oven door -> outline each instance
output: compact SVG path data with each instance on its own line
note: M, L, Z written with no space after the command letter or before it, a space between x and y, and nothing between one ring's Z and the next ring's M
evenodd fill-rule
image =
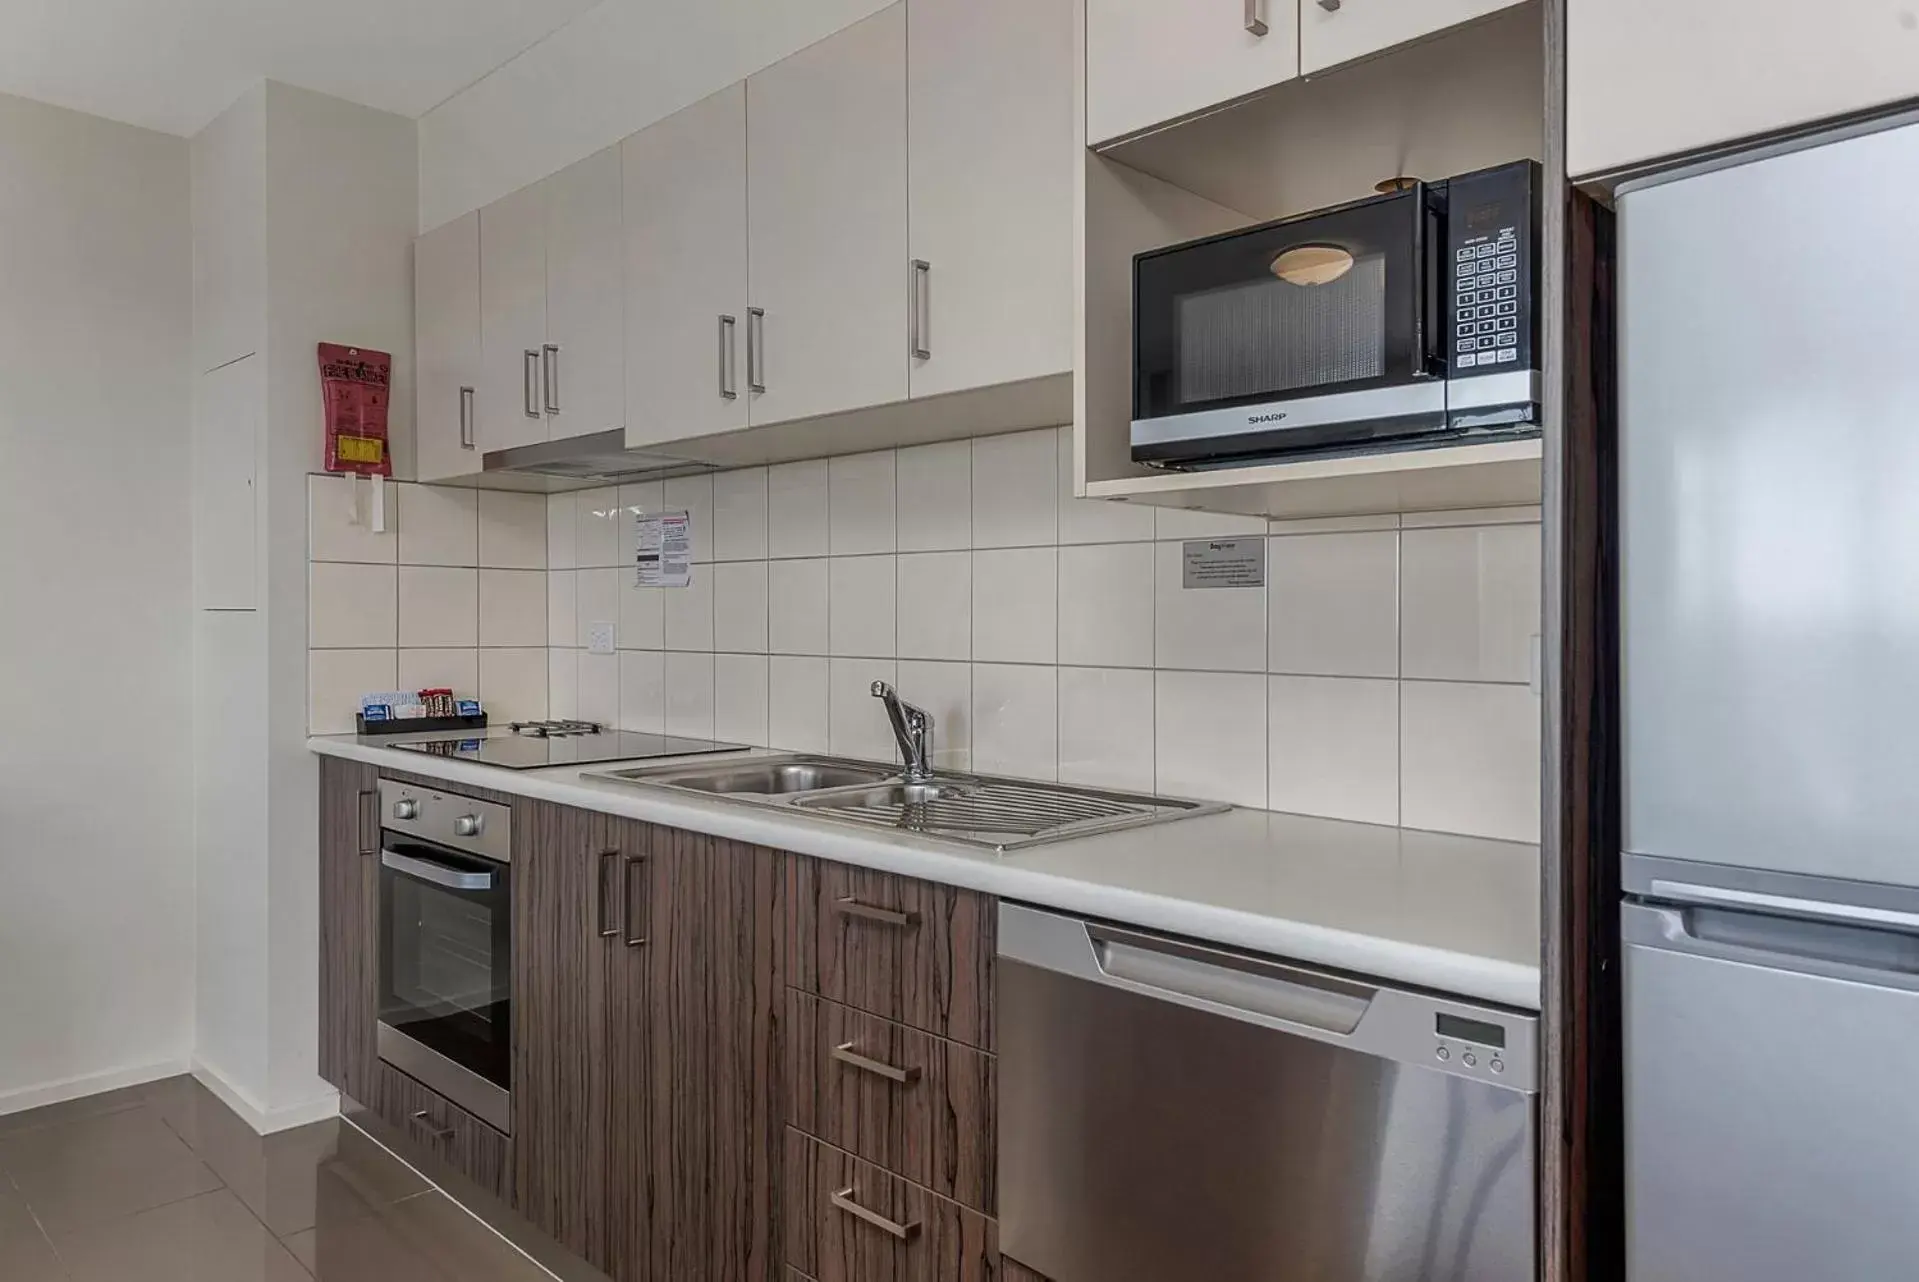
M1136 461L1173 464L1362 448L1372 441L1446 430L1446 408L1440 310L1444 292L1435 248L1443 244L1443 194L1417 184L1402 192L1140 256L1135 260L1133 457Z
M509 865L386 832L381 859L377 1045L380 1057L505 1133L511 1131L511 898Z

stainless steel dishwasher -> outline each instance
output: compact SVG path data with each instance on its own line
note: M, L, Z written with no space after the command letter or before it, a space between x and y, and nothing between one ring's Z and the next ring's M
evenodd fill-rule
M1536 1016L1011 904L1000 908L998 942L1001 1245L1006 1255L1058 1282L1530 1282L1535 1276Z

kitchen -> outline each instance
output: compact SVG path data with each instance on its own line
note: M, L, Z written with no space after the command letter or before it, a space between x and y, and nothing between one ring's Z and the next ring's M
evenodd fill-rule
M1692 940L1712 962L1814 956L1810 982L1889 993L1908 909L1871 790L1835 813L1753 746L1808 705L1730 735L1722 711L1805 660L1763 605L1695 594L1759 551L1736 498L1671 490L1707 430L1651 449L1675 394L1698 396L1697 422L1749 417L1665 354L1689 348L1699 297L1739 291L1696 233L1755 203L1787 226L1795 165L1897 173L1901 132L1880 119L1918 91L1893 49L1905 28L1864 0L1819 37L1861 65L1700 100L1691 74L1729 22L1704 0L1649 63L1636 36L1664 15L1586 1L1440 5L853 0L768 24L734 5L605 4L477 32L426 102L264 60L235 94L143 117L128 104L43 92L158 133L23 104L15 137L139 157L156 210L98 201L144 309L120 323L176 411L176 446L113 500L143 520L164 568L125 588L157 623L139 658L109 648L104 669L172 674L130 704L192 732L147 788L155 853L74 921L127 921L137 980L72 976L69 1009L99 1004L106 1043L0 1079L0 1260L85 1277L164 1239L182 1276L219 1277L207 1243L242 1241L248 1277L1765 1277L1766 1255L1803 1261L1836 1209L1772 1216L1765 1254L1743 1216L1703 1222L1686 1197L1694 1087L1648 1055L1694 1021ZM180 1180L87 1218L46 1183L91 1129L158 1127ZM1815 864L1718 849L1743 778L1768 778L1782 831L1874 852ZM351 1198L281 1217L240 1167L317 1143ZM1833 758L1875 781L1903 752L1879 710L1829 673ZM8 803L9 846L114 844L72 808ZM1842 523L1854 480L1798 473L1816 536L1859 555ZM125 557L24 488L16 510L75 527L60 546L110 575ZM1898 623L1810 592L1868 660ZM1724 1054L1769 1007L1741 994L1687 1063ZM1903 1242L1895 1215L1851 1223L1866 1276ZM331 381L364 380L373 418L334 414ZM1749 484L1783 493L1789 465L1743 455ZM1831 321L1801 349L1891 340ZM1688 511L1722 502L1724 545L1702 544ZM1748 666L1717 672L1694 646L1743 647ZM65 922L57 877L20 901ZM1748 58L1780 64L1784 33L1749 36ZM17 776L52 799L69 786L32 761ZM17 578L28 611L81 609ZM51 1029L74 1016L27 1010L17 1027Z

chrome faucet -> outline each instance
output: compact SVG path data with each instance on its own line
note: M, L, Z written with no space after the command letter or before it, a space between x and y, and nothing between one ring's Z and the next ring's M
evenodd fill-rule
M934 718L923 709L901 700L892 686L884 681L874 681L870 693L883 701L905 765L905 780L909 783L926 783L934 777L931 765L933 752Z

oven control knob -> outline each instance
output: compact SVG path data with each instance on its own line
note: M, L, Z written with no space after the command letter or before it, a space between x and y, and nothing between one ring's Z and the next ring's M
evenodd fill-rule
M418 801L413 799L402 799L395 802L392 809L393 817L401 821L410 821L419 818L420 809Z
M456 817L453 827L455 835L464 838L470 838L479 836L483 828L483 818L475 813Z

